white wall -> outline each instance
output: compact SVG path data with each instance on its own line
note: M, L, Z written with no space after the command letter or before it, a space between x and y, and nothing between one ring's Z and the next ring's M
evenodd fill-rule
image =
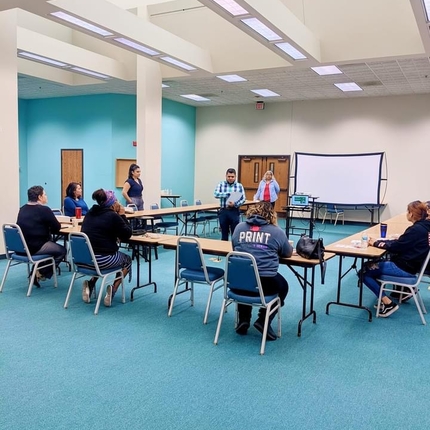
M196 169L195 196L205 202L214 202L213 191L217 183L224 178L226 168L238 166L238 155L279 154L293 155L297 151L320 153L338 153L385 152L388 165L388 177L386 195L384 201L388 205L383 214L382 220L406 211L406 204L414 200L430 200L430 191L428 175L430 130L430 95L360 98L344 100L329 100L266 104L266 110L258 111L251 105L205 108L197 108L196 135ZM368 219L367 214L348 212L345 219Z

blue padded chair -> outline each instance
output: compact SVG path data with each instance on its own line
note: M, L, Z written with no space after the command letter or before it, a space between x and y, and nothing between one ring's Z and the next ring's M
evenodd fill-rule
M402 296L412 294L412 295L423 325L426 325L426 321L424 316L427 312L419 291L419 286L422 281L423 276L427 276L425 272L429 263L430 257L430 248L426 258L424 261L419 273L412 275L409 277L399 277L383 275L377 280L381 283L381 285L376 314L378 318L381 302L383 292L395 292L400 294L399 304L402 302ZM400 287L400 290L394 288L395 286Z
M177 236L178 234L178 225L179 225L177 221L164 221L162 216L153 216L153 228L156 229L162 229L165 234L167 230L174 229ZM160 206L156 203L154 203L150 205L150 209L153 210L158 210Z
M193 224L193 235L198 237L197 232L197 227L199 224L202 225L202 234L204 235L206 234L206 230L207 218L204 214L203 211L199 211L193 214L189 214L185 213L184 216L185 217L184 221L189 224ZM181 203L181 207L185 207L189 205L187 200L182 200ZM201 201L197 199L196 204L197 205L201 205Z
M122 270L121 266L103 270L100 269L96 260L92 246L88 237L85 233L77 232L69 233L69 240L73 266L73 274L68 291L64 305L64 308L67 309L75 280L85 276L101 278L102 280L94 313L97 316L103 295L107 286L107 280L112 277L112 282L118 279L121 279L122 298L122 303L125 303L125 295ZM121 273L119 277L116 274L117 272Z
M194 284L203 284L209 286L209 293L203 323L206 324L208 319L213 293L223 286L224 276L224 270L216 267L206 266L202 250L197 238L185 236L178 239L176 254L176 267L175 274L176 280L173 292L170 301L168 313L169 318L171 316L176 296L189 291L191 295L191 306L194 306ZM185 283L185 288L181 290L178 288Z
M207 228L208 226L208 232L210 235L211 231L211 221L215 221L216 225L214 228L214 232L218 226L219 216L217 211L203 211L201 217L205 218L206 224ZM202 204L201 200L195 200L195 205L202 205Z
M331 204L327 204L326 207L325 212L323 216L322 225L325 222L327 215L330 215L330 222L332 222L333 218L334 215L335 216L335 220L334 225L335 227L340 216L342 217L342 224L344 224L344 211L339 209L337 209L336 205Z
M31 255L20 227L16 224L11 223L7 223L2 226L4 241L6 252L7 264L0 287L0 292L3 291L4 284L10 267L25 263L27 266L27 273L30 278L28 287L27 296L31 296L32 289L34 284L37 271L46 267L52 266L54 279L54 287L57 287L57 279L55 261L53 257L47 254L35 255ZM32 270L30 270L30 266L32 266Z
M275 295L265 296L261 284L256 261L253 255L247 253L234 251L228 254L226 258L224 292L224 296L214 341L217 346L224 314L227 310L228 306L233 303L238 304L244 304L266 309L266 314L260 352L262 356L265 351L266 338L269 324L269 317L278 309L278 331L277 336L281 338L281 314L280 310L281 304L279 296ZM252 293L253 295L244 295L231 291L231 289ZM238 322L237 305L236 307L236 326Z

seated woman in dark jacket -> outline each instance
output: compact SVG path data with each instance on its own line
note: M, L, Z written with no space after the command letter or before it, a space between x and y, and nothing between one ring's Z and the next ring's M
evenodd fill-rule
M98 264L101 269L107 269L121 266L124 277L131 271L131 257L119 251L118 240L124 241L130 238L132 234L131 228L125 217L124 209L117 200L113 191L106 191L101 188L93 192L92 199L98 203L88 211L82 224L81 231L89 237ZM83 281L82 299L89 304L92 291L98 278L93 278L89 281ZM120 279L117 279L112 286L108 286L106 296L104 299L104 305L109 307L116 292L120 285Z
M420 269L429 251L430 221L427 217L427 205L419 201L414 201L409 204L407 208L407 219L414 224L407 228L403 234L396 240L375 240L370 237L369 244L377 247L386 249L390 254L390 260L376 262L367 266L363 275L363 283L379 298L380 286L376 279L383 275L389 275L399 277L409 277L416 274ZM382 317L387 317L398 310L399 306L383 293L382 300L382 305L378 315Z

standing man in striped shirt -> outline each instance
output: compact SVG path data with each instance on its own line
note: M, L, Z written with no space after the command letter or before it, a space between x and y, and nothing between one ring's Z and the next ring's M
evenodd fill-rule
M239 208L245 201L245 193L242 184L236 181L236 171L233 167L226 170L226 180L219 183L214 192L214 197L220 199L220 206L219 219L222 235L221 240L228 241L230 232L232 235L235 228L240 222L240 215Z

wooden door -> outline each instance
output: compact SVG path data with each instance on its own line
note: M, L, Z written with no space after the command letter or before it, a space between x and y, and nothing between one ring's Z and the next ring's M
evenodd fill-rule
M289 183L289 179L290 157L286 155L280 156L273 155L251 156L245 156L239 155L239 163L238 180L241 182L245 189L247 199L252 200L258 188L258 186L263 177L264 173L268 170L272 170L275 178L279 184L281 189L274 209L278 212L283 212L282 207L287 206Z
M61 198L61 202L63 202L65 195L65 191L67 187L70 182L78 182L82 184L82 188L84 188L83 177L83 149L61 149L61 188L60 192Z

